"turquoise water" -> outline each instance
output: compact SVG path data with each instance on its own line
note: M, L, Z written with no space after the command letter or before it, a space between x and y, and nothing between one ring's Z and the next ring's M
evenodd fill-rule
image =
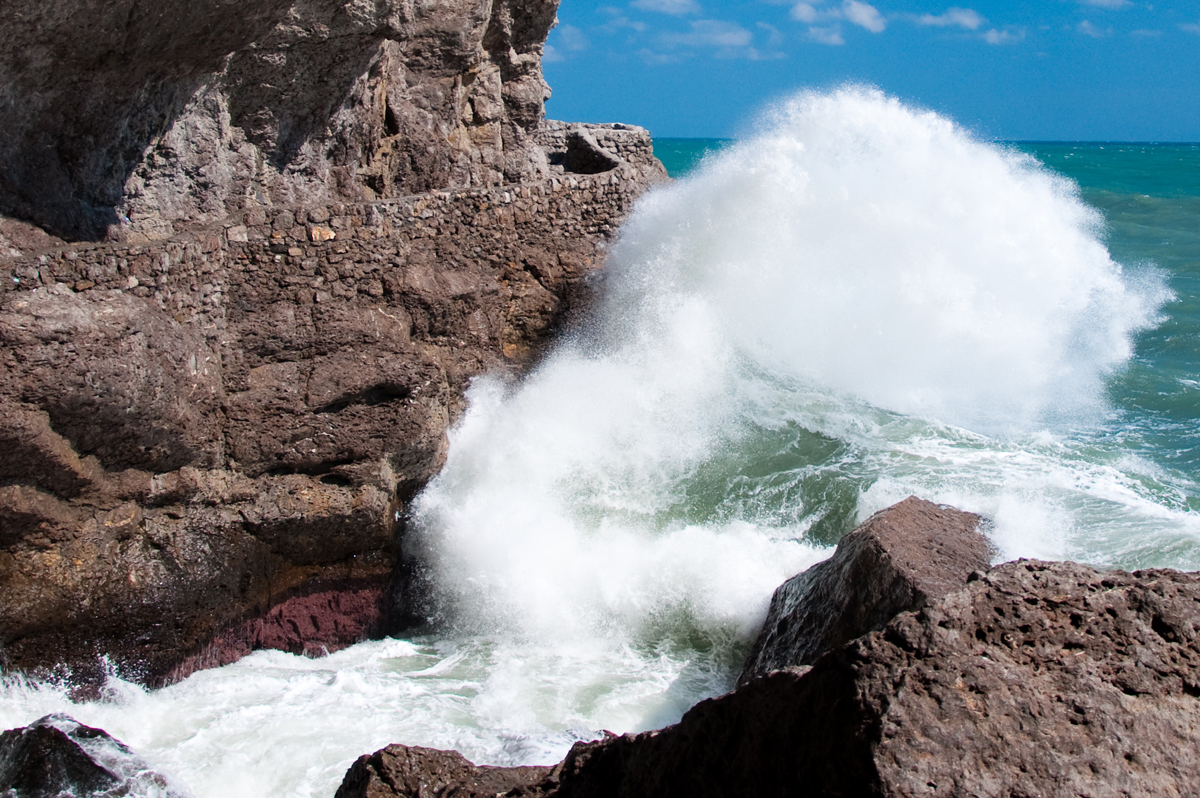
M1028 143L1018 143L1018 147L1079 184L1083 200L1103 212L1107 226L1106 243L1114 258L1132 270L1161 269L1177 299L1163 307L1164 319L1158 327L1139 334L1130 367L1110 382L1110 395L1115 409L1106 431L1132 450L1194 479L1200 476L1200 144ZM1200 497L1191 489L1182 503L1194 511L1200 510Z
M1017 142L1010 145L1078 184L1083 201L1102 212L1105 225L1102 237L1113 258L1132 275L1145 272L1162 274L1176 298L1162 308L1162 323L1137 335L1133 358L1108 381L1109 415L1101 429L1083 436L1098 435L1125 450L1177 474L1181 487L1168 502L1174 507L1200 512L1200 496L1195 487L1200 475L1200 143ZM674 179L688 176L708 157L734 145L734 140L703 138L655 138L655 152Z

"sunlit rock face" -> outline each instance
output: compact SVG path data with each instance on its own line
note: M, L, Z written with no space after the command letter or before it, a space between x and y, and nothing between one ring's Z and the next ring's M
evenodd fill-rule
M6 43L0 63L0 213L28 219L67 239L157 239L239 209L263 205L385 198L439 188L513 183L537 174L545 159L531 141L549 91L542 77L540 55L557 8L555 0L438 0L429 3L410 0L274 0L181 2L52 0L25 4L5 17Z

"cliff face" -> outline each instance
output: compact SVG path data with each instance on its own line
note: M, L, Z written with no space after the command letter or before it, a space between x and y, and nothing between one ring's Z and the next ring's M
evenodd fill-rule
M20 11L2 61L5 117L0 125L0 204L67 237L111 240L68 246L25 222L0 224L0 443L9 455L0 460L0 656L8 669L66 666L89 679L105 654L129 676L157 684L264 646L319 653L379 632L399 613L398 543L406 502L438 469L469 378L488 370L518 373L585 290L583 281L637 196L665 174L641 128L545 123L539 55L556 3L373 2L103 3L54 1Z
M48 0L5 10L5 45L0 56L0 213L31 220L67 240L154 239L251 207L381 199L442 188L498 185L537 177L545 161L532 139L549 93L541 73L541 48L555 20L557 0L197 0Z

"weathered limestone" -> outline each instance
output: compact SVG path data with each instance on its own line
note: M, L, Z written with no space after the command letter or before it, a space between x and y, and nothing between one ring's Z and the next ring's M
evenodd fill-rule
M358 2L354 0L48 0L11 8L4 18L5 42L0 59L0 214L29 220L69 240L155 240L256 207L369 201L445 189L515 184L544 177L546 160L533 142L549 92L540 72L543 43L556 18L557 0L459 0Z

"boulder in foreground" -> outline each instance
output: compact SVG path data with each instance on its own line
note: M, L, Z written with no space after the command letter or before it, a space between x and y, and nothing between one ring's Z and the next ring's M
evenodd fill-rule
M887 625L819 658L811 668L780 670L752 680L734 692L696 705L674 727L575 746L561 765L544 779L515 784L511 794L548 798L794 796L1084 796L1192 796L1200 794L1200 575L1167 571L1100 571L1072 563L1021 561L998 566L916 612L903 612ZM409 787L394 790L379 782L376 791L339 795L418 795ZM476 795L443 783L428 795Z
M45 716L26 727L8 730L0 734L0 794L22 798L60 798L64 796L155 796L159 798L182 798L183 793L176 791L163 776L153 771L123 744L102 730L86 726L65 715Z
M961 588L973 572L988 570L992 547L979 530L980 516L911 497L874 515L841 540L833 556L785 582L773 595L768 616L739 680L739 685L774 670L814 663L823 654L869 632L881 629L900 612L917 610L949 592Z
M575 747L564 762L555 798L594 796L865 796L1183 796L1200 794L1200 575L1165 571L1098 571L1078 564L1021 561L1002 565L924 609L899 615L889 625L819 659L808 672L785 669L754 680L736 692L697 704L675 727Z
M474 765L458 752L399 745L391 745L372 754L360 757L349 770L334 798L387 798L394 796L425 798L440 796L459 798L494 798L499 795L544 795L545 782L554 769L547 767L491 767Z

